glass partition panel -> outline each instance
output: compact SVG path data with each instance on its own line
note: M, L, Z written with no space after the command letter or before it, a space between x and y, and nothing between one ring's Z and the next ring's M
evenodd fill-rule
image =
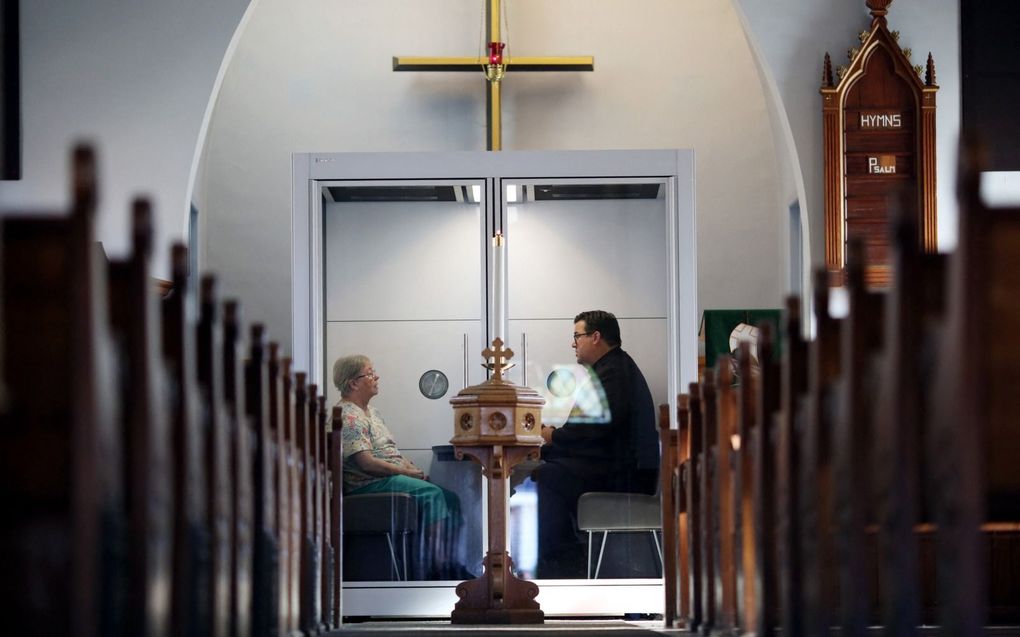
M518 470L512 478L510 537L515 566L522 576L542 579L661 577L660 512L657 493L658 438L655 405L668 402L667 380L669 233L664 179L578 179L570 180L503 180L504 228L507 239L508 339L518 365L509 374L513 382L533 387L545 397L544 425L556 428L540 462ZM613 334L612 321L595 313L575 324L575 316L595 309L614 314L620 335Z
M465 386L484 381L484 371L477 362L484 338L484 218L482 206L485 181L404 181L328 182L322 186L324 295L327 396L330 403L343 405L344 477L344 582L460 580L480 574L483 542L482 477L476 463L456 460L448 443L453 431L449 399Z

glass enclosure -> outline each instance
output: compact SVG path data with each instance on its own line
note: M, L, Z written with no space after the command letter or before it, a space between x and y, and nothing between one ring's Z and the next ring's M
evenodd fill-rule
M294 268L295 366L306 362L330 403L344 406L343 597L344 615L444 616L452 610L457 582L482 575L488 520L484 477L474 461L454 458L451 397L488 377L481 354L493 336L495 312L500 312L506 343L515 353L509 380L535 389L544 397L543 424L560 428L614 426L614 416L598 373L574 359L575 315L600 308L617 315L624 349L646 379L651 405L668 404L674 412L677 388L695 379L696 341L694 276L693 157L688 151L623 151L594 153L331 154L295 156ZM641 493L622 493L608 481L594 480L606 493L588 491L549 514L550 497L540 486L545 459L519 466L511 478L506 542L518 576L540 584L539 602L547 614L608 614L661 612L661 526L655 480ZM551 569L549 527L567 524L567 542L556 547ZM500 231L506 239L502 267L494 269L492 236ZM595 475L610 476L612 460L587 467ZM654 416L643 425L656 438ZM495 285L494 270L506 277Z

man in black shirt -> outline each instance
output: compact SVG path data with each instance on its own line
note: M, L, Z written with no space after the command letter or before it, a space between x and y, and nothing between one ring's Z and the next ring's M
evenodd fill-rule
M539 501L539 556L537 577L545 579L582 576L584 563L582 546L578 539L576 517L577 501L581 494L592 491L609 491L639 493L654 493L658 472L659 455L654 406L647 382L635 362L620 346L622 341L618 321L612 313L597 310L579 313L574 320L573 346L578 363L591 368L593 384L602 401L602 417L568 420L561 428L543 427L542 463L534 472Z

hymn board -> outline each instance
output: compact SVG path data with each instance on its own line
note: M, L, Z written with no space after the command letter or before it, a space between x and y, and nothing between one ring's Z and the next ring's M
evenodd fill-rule
M936 90L934 61L929 53L926 66L911 66L911 49L898 46L899 32L889 30L885 18L892 0L866 0L873 18L870 29L859 33L860 46L848 50L849 65L837 67L835 81L829 54L825 56L821 93L823 100L825 235L825 257L831 285L842 285L848 242L858 238L863 242L867 285L878 289L889 284L889 224L892 205L906 205L909 213L917 214L923 250L936 251L936 195L935 126Z

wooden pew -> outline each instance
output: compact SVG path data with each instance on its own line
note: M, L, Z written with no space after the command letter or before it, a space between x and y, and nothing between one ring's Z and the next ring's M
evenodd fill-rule
M808 343L808 391L802 403L803 438L800 489L803 524L801 537L804 579L804 631L810 635L822 634L836 624L838 604L837 560L834 539L834 503L832 453L836 384L840 377L840 330L843 322L829 314L828 273L823 269L815 272L813 299L816 337Z
M757 611L754 632L763 637L775 635L778 623L779 587L776 540L776 493L775 488L776 472L776 428L775 415L780 406L781 371L775 349L773 329L770 323L760 323L758 344L760 372L760 390L757 397L755 415L756 429L751 433L754 457L754 522L756 541L755 551L757 564L754 586L756 595L755 606Z
M330 421L327 412L325 394L318 396L317 430L316 447L316 463L318 474L318 504L320 515L317 526L317 532L320 539L321 589L321 624L323 631L331 625L334 578L331 567L333 560L333 547L330 535L330 523L331 473L327 460L327 426Z
M981 147L966 142L961 152L958 191L960 207L957 249L949 261L946 312L931 402L933 418L925 449L930 458L931 492L938 494L934 508L937 527L940 600L943 604L942 625L949 635L979 635L986 620L1018 622L1020 595L1016 560L1004 559L1017 551L1017 531L1020 518L1020 474L1015 461L1020 454L1017 415L1020 357L1020 215L1020 208L987 208L980 196Z
M798 419L801 414L801 401L807 388L807 346L802 335L800 301L799 297L788 297L786 305L782 369L781 408L778 415L778 439L776 454L778 498L777 503L779 550L778 557L781 592L782 623L784 635L798 636L805 634L802 620L803 604L803 573L801 547L800 473L802 446Z
M709 432L714 430L712 445L716 451L712 498L713 502L713 518L716 530L713 534L713 561L715 565L715 580L713 584L716 600L717 621L716 628L721 631L733 633L738 627L737 587L735 552L735 516L734 473L737 463L737 453L734 446L738 430L737 391L733 386L732 359L730 355L719 356L716 367L715 380L716 403L714 427L708 427Z
M704 574L701 548L702 544L703 509L702 502L703 445L704 429L702 424L701 393L700 385L692 382L689 386L689 428L688 447L690 454L684 474L684 483L688 521L688 551L690 567L689 587L690 591L690 614L689 629L700 630L704 619L702 595Z
M267 376L267 385L269 409L268 431L271 437L272 459L271 479L275 502L273 523L276 534L277 556L278 564L277 573L278 577L277 586L279 617L278 629L281 636L290 635L290 518L290 488L287 464L288 449L284 433L283 386L281 375L281 363L278 343L270 342L268 347Z
M308 634L316 630L316 619L319 615L318 598L315 594L318 569L316 565L318 559L314 544L314 497L313 480L314 470L311 443L310 405L305 373L301 372L296 374L295 397L295 425L299 458L298 464L300 476L301 546L301 568L300 587L301 603L300 624L301 630Z
M711 632L716 629L719 600L715 594L716 576L718 565L715 548L719 532L718 521L718 496L716 482L718 478L717 442L717 410L716 391L714 370L707 370L700 385L700 403L702 431L699 458L701 466L699 478L700 498L701 535L699 539L702 572L701 585L702 617L701 631Z
M877 517L880 535L880 587L884 625L894 634L908 634L924 621L934 623L934 564L926 564L922 572L921 544L931 545L933 530L928 517L922 504L925 492L923 474L925 423L931 418L925 405L931 372L929 358L934 344L930 325L940 319L943 312L944 256L921 253L916 217L901 210L894 221L891 240L892 256L892 282L885 302L884 337L880 390L873 415L876 430L874 450Z
M152 233L152 216L149 202L136 199L132 212L132 249L127 259L110 262L109 271L109 298L111 326L119 344L122 369L120 391L123 397L122 427L124 458L124 492L127 517L126 549L127 567L124 631L127 635L166 636L169 630L170 589L166 585L171 573L171 542L172 482L170 458L170 433L166 416L165 371L159 349L160 328L156 297L151 284L150 264Z
M230 637L248 637L251 633L253 573L254 488L252 463L256 447L254 436L246 411L244 393L244 372L241 353L240 309L237 301L229 301L224 304L223 333L224 403L226 407L232 489L231 494L231 511L233 522L231 534L230 618L229 633Z
M280 622L279 561L276 520L276 499L273 481L274 471L273 435L269 429L270 411L267 356L264 325L255 324L250 327L249 357L246 363L245 396L246 410L254 431L254 452L252 457L253 477L253 575L251 609L251 635L278 635Z
M677 585L681 575L677 564L678 550L677 524L678 514L675 477L677 469L678 458L677 429L671 429L669 404L661 404L659 408L659 427L661 460L660 465L660 483L659 490L662 506L662 537L664 596L664 622L667 627L673 627L676 621L678 610Z
M311 468L312 520L311 536L315 568L311 583L315 611L312 618L317 632L323 630L323 600L322 596L324 567L323 560L323 537L322 533L323 511L323 497L321 475L322 471L319 463L320 445L319 423L323 404L318 394L318 386L311 383L308 387L309 412L308 417Z
M231 464L231 431L224 401L224 370L222 324L220 320L215 278L209 274L201 278L199 322L197 328L197 379L202 392L202 426L205 450L207 523L211 531L209 579L210 610L207 634L213 637L226 637L230 629L231 614L230 593L233 515L231 502L233 487Z
M738 400L737 435L738 448L734 470L734 528L735 538L734 551L738 629L744 633L754 629L757 612L755 586L757 563L754 529L754 477L756 396L760 383L757 372L753 371L750 342L743 341L738 345L737 360L739 367L740 384Z
M283 430L287 448L287 471L289 490L288 496L289 506L289 552L290 558L288 591L289 589L289 614L288 629L293 634L301 633L300 620L301 525L301 477L298 467L300 460L296 429L297 405L295 379L291 371L292 359L286 357L281 360L281 373L284 423Z
M875 356L881 351L883 335L882 331L883 295L868 291L865 286L862 243L855 241L848 245L847 282L849 309L841 335L841 358L843 365L841 392L841 408L837 416L833 439L836 507L836 534L840 568L840 605L843 630L850 635L861 635L875 619L875 591L872 583L875 567L874 536L867 528L875 522L871 448L874 436L871 402L877 393Z
M124 611L124 509L121 460L122 438L115 385L116 363L108 328L104 264L93 240L96 195L95 158L91 150L81 146L73 152L70 216L37 217L26 214L9 214L2 219L2 348L5 373L0 421L5 438L0 448L0 492L6 511L0 545L4 574L0 589L6 604L5 626L11 634L62 635L73 633L84 636L121 634Z
M943 609L943 632L955 635L978 635L987 623L1016 622L1020 614L1020 567L1013 556L1020 553L1020 472L1013 467L1020 451L1015 422L1020 369L1020 209L990 210L978 200L976 170L962 172L964 211L960 253L952 255L949 287L943 288L946 257L919 253L914 229L899 225L891 293L879 295L864 288L857 245L851 245L848 266L849 316L840 322L828 316L824 283L820 280L814 299L818 319L816 341L803 343L796 306L789 307L783 368L777 366L767 325L761 334L761 382L741 390L733 479L734 551L737 629L762 634L823 634L838 620L846 634L863 634L877 622L892 634L915 634L937 602ZM734 419L728 413L733 402L723 372L693 389L691 424L692 458L679 466L686 500L674 509L678 518L685 511L692 535L690 590L680 594L680 605L692 601L690 628L707 632L730 632L727 563L727 512L722 500L729 474L725 439ZM743 525L752 488L755 520L753 536ZM938 539L938 563L923 559L933 533ZM928 583L937 575L941 590L938 601ZM680 611L667 603L667 621ZM777 565L781 565L783 586L777 584ZM751 480L743 475L753 457ZM741 360L742 378L751 377ZM757 402L753 419L747 404Z
M333 548L332 573L331 579L334 583L332 601L334 626L340 626L342 615L342 588L341 584L342 574L342 509L343 489L342 466L342 441L341 434L342 408L334 406L331 412L332 429L329 435L329 464L333 478L331 487L330 516L330 537Z
M176 243L171 249L171 267L173 290L163 301L163 354L168 367L171 396L170 404L174 498L173 568L171 621L173 634L197 634L207 629L211 610L210 569L210 538L209 513L206 498L207 486L206 445L202 427L196 376L194 326L188 321L192 315L188 281L188 255L185 246Z
M677 608L677 618L680 623L689 627L691 620L691 583L690 514L686 488L685 475L690 463L690 410L688 394L680 394L678 398L677 411L677 432L676 449L677 467L673 477L675 488L675 510L677 514L677 557L678 576L677 593L679 597Z

